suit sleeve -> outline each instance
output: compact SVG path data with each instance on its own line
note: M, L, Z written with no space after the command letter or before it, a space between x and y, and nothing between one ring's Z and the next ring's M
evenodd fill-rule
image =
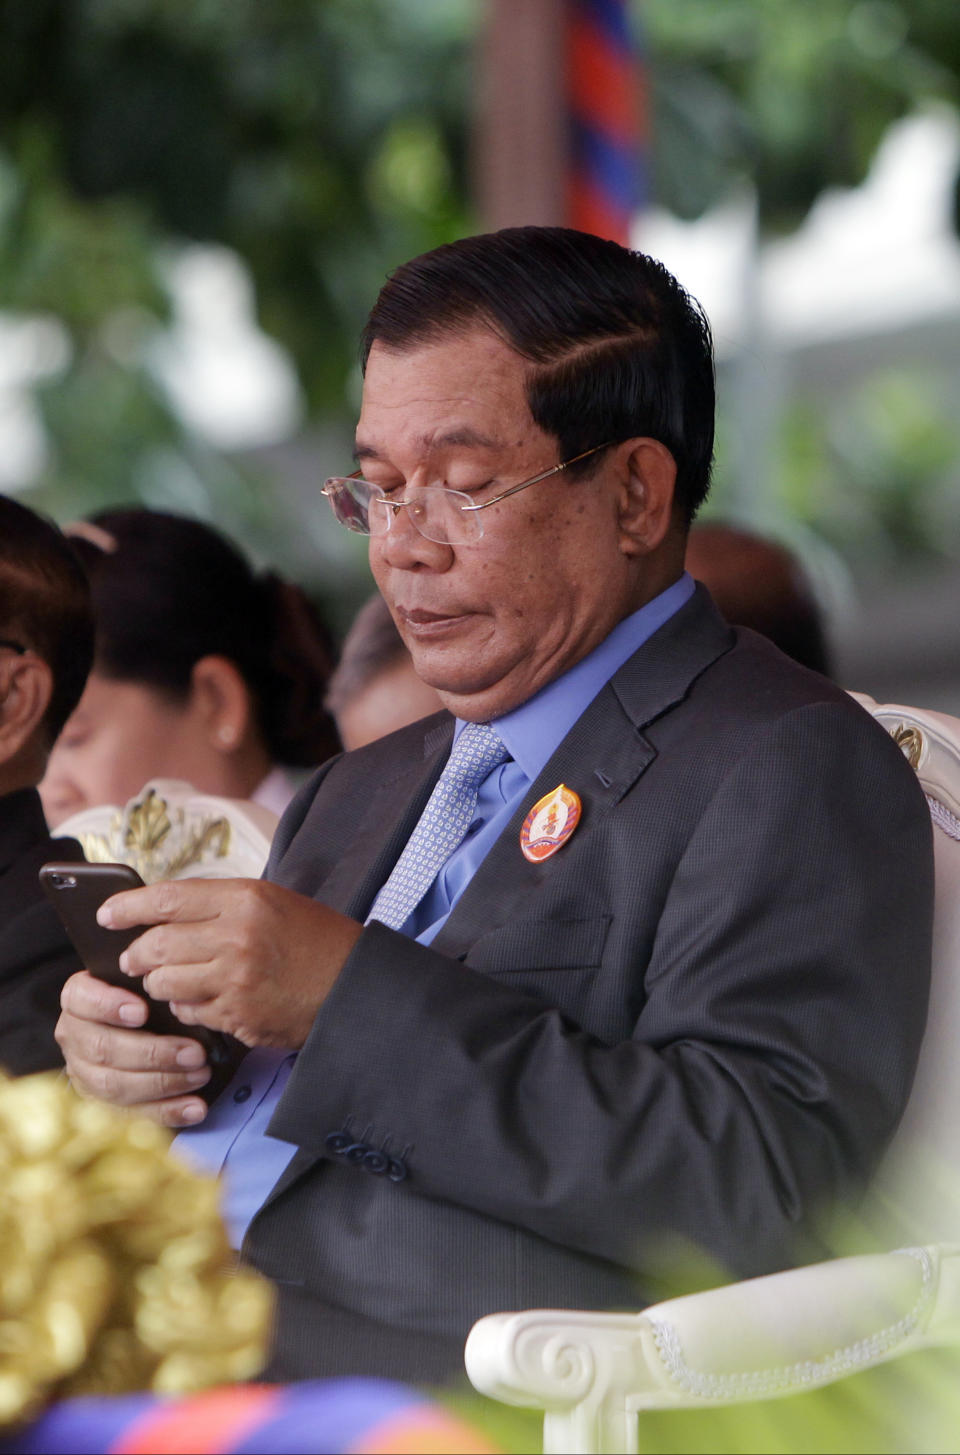
M422 1195L451 1202L617 1264L637 1265L644 1242L663 1233L692 1240L736 1273L779 1266L797 1233L819 1207L862 1183L892 1132L908 1094L925 1019L932 919L932 854L929 815L913 776L865 732L856 715L823 702L792 711L756 735L713 792L677 861L648 962L635 967L637 1015L632 1034L612 1045L588 1034L551 1005L374 923L364 931L316 1022L270 1131L315 1152L346 1119L407 1148L411 1185Z

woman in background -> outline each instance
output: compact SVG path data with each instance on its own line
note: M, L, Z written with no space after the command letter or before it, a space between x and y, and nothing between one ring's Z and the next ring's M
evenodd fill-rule
M55 744L40 791L50 827L97 803L125 804L152 778L186 779L198 792L253 800L281 813L298 783L294 770L314 767L340 748L335 726L323 703L334 656L330 635L304 591L271 573L255 574L240 552L213 528L193 519L139 508L109 510L68 529L90 577L96 630L95 664L82 699Z

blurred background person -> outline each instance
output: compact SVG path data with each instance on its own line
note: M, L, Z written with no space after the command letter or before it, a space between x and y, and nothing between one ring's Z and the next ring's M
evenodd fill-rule
M92 521L69 528L90 578L95 624L95 659L86 689L54 747L40 791L51 827L97 803L124 804L152 778L180 778L201 792L254 801L281 813L301 777L293 770L311 768L339 749L336 728L323 703L334 656L329 632L303 590L268 572L259 576L231 543L205 523L179 516L140 508L102 511Z
M399 634L384 600L377 592L360 609L344 641L339 662L331 678L326 703L335 720L345 749L356 748L441 709L442 705L436 691L417 676L409 653Z
M686 569L709 589L721 613L731 625L749 627L767 637L797 662L827 676L832 676L832 663L822 609L800 560L786 546L745 529L720 522L705 522L691 527L686 554Z
M84 857L76 840L49 836L37 790L52 743L80 697L93 655L93 629L88 588L80 563L55 525L13 500L0 495L0 1066L16 1075L62 1066L62 1058L53 1036L62 984L79 966L79 960L39 886L38 871L47 860L74 860Z

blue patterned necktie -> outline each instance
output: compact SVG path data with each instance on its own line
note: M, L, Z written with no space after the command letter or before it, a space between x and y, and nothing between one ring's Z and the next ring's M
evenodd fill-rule
M509 757L509 751L487 723L467 723L454 744L451 754L414 830L390 875L378 894L368 918L399 930L428 891L441 868L466 835L474 815L479 789L486 777Z

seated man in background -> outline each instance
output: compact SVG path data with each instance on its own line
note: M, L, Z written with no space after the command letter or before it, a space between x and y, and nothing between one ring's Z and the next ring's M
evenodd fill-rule
M278 828L264 882L163 883L114 897L100 913L107 926L150 925L122 962L186 1021L229 1031L253 1049L209 1112L197 1093L209 1076L198 1043L145 1034L139 997L78 974L65 989L59 1034L74 1083L182 1128L197 1160L221 1170L235 1244L280 1290L274 1375L363 1372L434 1380L462 1370L463 1339L481 1314L531 1306L616 1308L649 1302L678 1243L703 1249L733 1275L760 1274L818 1251L817 1214L860 1190L904 1109L925 1021L932 917L931 824L921 789L896 745L853 700L752 633L737 634L683 569L687 529L709 486L715 386L709 328L699 308L658 262L591 235L534 226L464 239L417 258L388 278L366 325L356 473L329 478L324 491L340 523L370 536L371 567L417 670L449 710L331 761L299 794Z
M358 613L345 638L339 661L331 677L325 705L335 718L343 746L350 751L439 710L443 706L435 690L417 676L410 654L381 595L377 593L367 601Z
M707 587L722 615L731 625L749 627L767 637L795 661L825 675L833 675L822 609L800 562L783 544L742 528L710 521L692 525L688 538L685 563L689 573Z
M83 859L80 845L70 838L50 838L37 791L53 742L81 696L93 654L93 624L86 578L78 560L57 527L9 497L0 496L0 1068L17 1075L63 1065L54 1034L63 982L80 967L78 958L39 886L38 870L46 860Z

